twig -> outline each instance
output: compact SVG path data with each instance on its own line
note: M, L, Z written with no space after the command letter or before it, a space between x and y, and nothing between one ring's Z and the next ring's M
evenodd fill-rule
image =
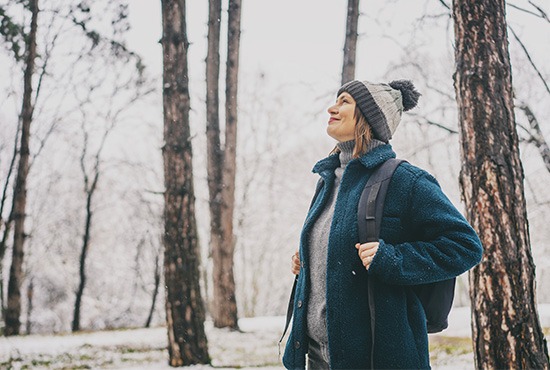
M540 14L538 14L530 10L522 8L513 4L509 2L507 2L507 5L511 7L521 11L535 16L539 18L543 18L544 20L544 16Z
M546 20L546 21L550 22L550 20L548 16L544 10L537 5L535 4L530 0L528 2L540 12L541 19L542 18Z
M446 131L450 134L458 134L458 131L457 131L442 124L431 120L425 117L419 115L415 113L409 113L409 115L419 118L420 119L416 121L420 124L426 124L434 126L442 129Z
M443 1L444 0L439 0L439 1L443 6L449 10L451 10L450 6Z
M512 33L517 42L519 43L527 57L530 63L537 73L539 77L543 83L548 93L550 94L550 88L539 70L533 61L528 51L523 43L519 38L511 26L508 26L508 27Z

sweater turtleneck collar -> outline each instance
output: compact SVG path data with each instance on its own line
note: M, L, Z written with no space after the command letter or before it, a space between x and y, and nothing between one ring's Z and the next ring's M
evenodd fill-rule
M336 145L340 151L339 158L341 166L341 167L345 167L352 158L355 145L355 140L348 140L350 141L340 142Z
M337 148L340 150L339 157L341 167L345 167L349 162L349 161L353 159L353 151L355 147L355 140L348 140L350 141L340 142L337 144ZM367 145L366 152L369 152L379 146L385 145L385 143L376 139L372 139Z

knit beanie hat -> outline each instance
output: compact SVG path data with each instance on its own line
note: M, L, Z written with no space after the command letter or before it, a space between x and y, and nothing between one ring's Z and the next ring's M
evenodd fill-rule
M344 91L350 94L365 117L373 132L374 138L387 143L391 138L397 127L400 121L402 112L410 110L416 106L418 99L421 94L416 91L414 86L410 80L399 80L393 81L388 84L377 84L366 81L353 80L343 85L339 90L337 96L339 96Z

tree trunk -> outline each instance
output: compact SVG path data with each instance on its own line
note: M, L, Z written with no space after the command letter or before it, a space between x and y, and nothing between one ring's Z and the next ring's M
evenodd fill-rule
M234 242L233 227L233 216L236 162L237 108L238 65L240 30L240 2L230 1L228 13L228 52L226 76L226 121L225 144L224 149L221 148L219 121L219 53L221 9L221 0L210 0L209 5L209 22L207 68L207 129L208 151L208 181L210 196L211 234L211 250L214 266L214 302L212 313L215 328L227 327L238 330L238 320L233 269Z
M152 302L150 310L145 326L147 328L149 328L154 314L160 283L161 274L159 260L159 255L157 254L155 258L155 262L154 283L154 290L152 296Z
M192 149L189 120L190 100L188 86L187 52L189 45L186 33L185 10L185 0L162 0L162 16L163 34L161 43L163 48L163 83L164 139L163 153L165 188L165 199L164 220L165 224L164 245L164 267L166 291L166 315L168 334L169 366L185 366L198 363L205 364L210 362L204 328L205 315L200 288L200 256L195 215L195 200L193 184L192 159Z
M32 278L31 277L29 284L27 288L27 308L26 329L26 335L30 335L32 331L32 323L31 319L33 308L34 286L34 282Z
M33 115L32 94L32 79L35 67L36 51L36 43L38 8L38 0L30 0L29 7L32 15L30 32L27 37L25 68L24 77L24 89L21 115L22 119L22 126L19 163L14 192L14 205L13 209L14 231L13 253L8 286L8 298L7 302L5 336L18 335L20 331L21 296L20 290L23 277L23 264L25 236L25 229L27 178L29 170L29 158L30 152L29 148L30 130Z
M0 230L2 230L2 236L0 242L0 273L2 268L2 263L7 247L7 243L11 229L13 219L14 205L14 199L12 199L10 212L6 220L2 219L2 217L8 196L8 190L11 177L16 165L16 160L18 156L18 145L20 140L19 137L21 130L21 120L19 120L16 132L15 141L12 155L5 180L5 184L2 191L2 197L0 201ZM4 276L1 273L0 276ZM3 303L3 296L2 298L1 297Z
M467 210L467 217L480 236L485 251L483 261L470 272L470 293L472 304L472 330L476 367L486 369L549 369L548 352L538 317L535 295L535 269L531 254L523 182L523 168L520 160L513 108L512 83L506 29L504 0L471 1L453 0L453 16L455 20L455 53L457 69L454 77L458 105L463 163L460 178L461 187Z
M221 215L221 248L213 251L214 273L214 327L227 327L238 330L238 318L233 267L234 261L235 237L233 231L233 220L235 196L236 155L237 135L237 110L238 76L241 10L241 0L230 0L228 11L228 47L226 69L226 115L225 142L223 158L223 183L221 195L222 202Z
M5 322L6 318L6 303L4 297L3 263L9 237L13 222L13 218L15 203L15 199L11 198L11 206L9 214L6 220L2 220L3 227L2 236L0 240L0 309L2 322ZM12 157L10 161L8 173L5 180L5 185L2 192L2 198L0 202L0 218L3 213L4 207L6 204L8 189L13 170L15 169L18 152L19 136L21 132L21 120L19 120L16 132L15 140ZM14 187L14 194L16 192L15 185Z
M348 0L348 7L346 29L346 33L344 49L344 53L341 84L343 84L354 79L355 77L356 54L356 50L358 34L359 3L359 0Z
M219 251L223 248L222 213L222 193L223 179L222 175L223 171L224 153L221 147L219 120L219 76L220 58L219 54L220 42L221 0L209 0L208 43L208 49L206 61L206 81L207 91L206 96L207 126L206 130L207 138L207 172L209 192L210 227L210 238L209 251L211 255L216 255L214 262L214 271L218 268L218 262ZM216 298L214 298L215 303L211 310L213 317L217 317L218 307L220 303ZM215 287L215 297L218 291ZM218 283L215 277L214 284Z
M98 173L96 172L93 182L92 187L88 189L87 182L88 184L86 173L84 173L86 186L85 186L87 194L85 227L79 263L79 276L80 280L77 292L74 306L72 327L72 331L75 332L80 330L81 305L84 290L86 283L86 270L85 272L86 260L90 243L92 215L92 199L98 179ZM84 156L80 159L84 162ZM84 165L82 161L81 165Z

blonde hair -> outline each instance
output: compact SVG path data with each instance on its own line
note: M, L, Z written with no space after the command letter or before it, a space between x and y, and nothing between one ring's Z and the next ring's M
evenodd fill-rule
M365 117L359 109L357 105L354 113L354 117L356 121L354 136L355 144L352 156L354 158L360 157L366 153L368 145L372 139L372 130L367 121ZM335 147L328 155L339 153L340 149L336 146Z

